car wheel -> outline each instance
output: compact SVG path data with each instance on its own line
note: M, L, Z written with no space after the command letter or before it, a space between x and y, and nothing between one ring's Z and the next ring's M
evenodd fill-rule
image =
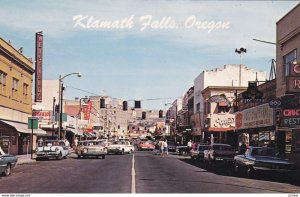
M133 150L131 150L127 153L130 154L134 153L133 152Z
M240 171L240 167L238 163L236 161L234 164L234 172L237 176L238 175Z
M4 171L3 174L5 176L9 176L11 173L11 165L10 164L6 164L8 165L6 166Z
M254 177L254 171L252 167L250 166L248 166L246 170L246 175L249 179L250 178Z
M121 153L123 156L125 152L123 148Z
M81 159L81 155L77 155L77 158L80 159Z
M56 159L59 160L63 159L62 158L62 153L60 152Z
M102 159L105 159L105 155L102 155Z

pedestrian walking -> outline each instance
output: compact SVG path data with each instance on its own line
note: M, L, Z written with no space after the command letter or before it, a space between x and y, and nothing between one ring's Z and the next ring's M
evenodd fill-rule
M69 141L65 138L64 140L65 146L69 147L70 145Z
M190 139L189 142L187 144L187 154L190 154L190 150L192 149L192 141Z
M164 144L164 143L163 139L159 141L159 145L160 155L163 156Z
M164 155L167 156L168 154L168 146L167 141L166 139L163 143L163 157Z
M74 144L76 148L78 145L78 138L76 137L74 141Z

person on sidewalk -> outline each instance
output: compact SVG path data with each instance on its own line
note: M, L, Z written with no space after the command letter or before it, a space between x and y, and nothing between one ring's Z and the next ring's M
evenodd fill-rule
M168 154L168 149L167 138L164 142L163 140L163 156L167 156Z
M189 142L187 144L187 153L189 156L190 153L191 148L192 150L192 141L190 139Z

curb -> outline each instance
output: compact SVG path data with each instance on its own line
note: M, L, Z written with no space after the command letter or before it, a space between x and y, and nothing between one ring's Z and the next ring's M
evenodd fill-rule
M34 159L28 159L24 160L21 160L17 162L17 165L30 164L36 163L36 160Z

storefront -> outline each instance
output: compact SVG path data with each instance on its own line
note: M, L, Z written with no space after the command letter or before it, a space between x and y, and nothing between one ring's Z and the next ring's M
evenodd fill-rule
M235 115L233 114L226 113L222 114L213 114L211 115L207 130L210 134L210 138L209 136L208 139L212 145L213 142L214 143L228 143L228 133L232 133L234 131L235 125Z
M4 152L15 155L20 154L26 154L31 153L31 149L32 131L29 129L27 124L23 123L1 120L0 123L0 145L2 148ZM34 129L33 136L33 149L35 149L36 145L36 141L38 136L42 136L46 134L47 133L43 130L39 129Z
M274 123L274 109L269 107L269 104L264 104L244 110L235 114L236 123L235 124L235 128L238 135L238 143L239 147L244 141L247 145L258 146L266 146L275 147L276 141L275 142L276 127Z

